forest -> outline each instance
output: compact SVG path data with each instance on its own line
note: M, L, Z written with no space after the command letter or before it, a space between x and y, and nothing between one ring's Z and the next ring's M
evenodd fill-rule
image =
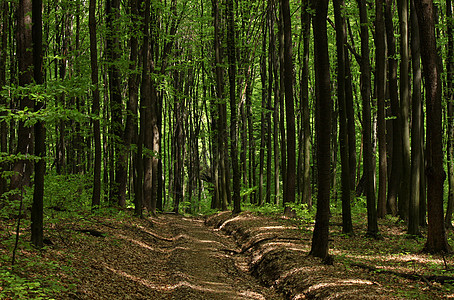
M454 293L454 260L452 256L454 195L454 26L451 0L267 0L0 0L0 299L55 299L60 292L63 299L124 298L127 296L80 289L73 279L84 277L77 254L73 261L50 261L61 251L88 243L86 257L101 256L126 242L151 250L153 244L163 252L182 237L201 242L204 236L195 230L219 231L236 240L240 250L231 245L217 250L233 257L250 254L249 272L261 281L257 291L213 296L199 286L192 299L283 299L262 288L272 286L290 300L303 296L324 299L336 290L313 292L318 282L296 284L288 291L280 284L290 269L270 267L285 257L296 263L285 247L293 245L324 273L333 265L396 277L412 287L415 280L424 287L423 299ZM382 247L402 255L416 254L414 269L388 270L376 262L353 261L349 254L358 244L373 249ZM177 296L150 280L97 260L96 264L120 277L162 294L158 296L137 291L133 299L172 299ZM280 250L264 256L274 243L289 243ZM46 278L43 270L64 277L61 282ZM264 229L264 236L251 229L261 222ZM378 298L397 288L375 290ZM98 247L113 236L103 251L91 252ZM196 251L189 257L177 256L184 263L200 253ZM414 297L414 289L397 297ZM181 294L194 286L182 284ZM289 231L272 231L279 227L294 228ZM66 267L79 274L64 275ZM357 285L351 291L367 293Z

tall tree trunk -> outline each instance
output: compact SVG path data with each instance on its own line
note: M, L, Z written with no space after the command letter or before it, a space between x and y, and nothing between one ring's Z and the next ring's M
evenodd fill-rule
M365 180L367 203L368 226L367 235L375 237L379 234L378 229L376 205L375 200L374 173L375 169L374 165L375 161L373 154L371 135L372 135L371 120L371 76L369 56L369 34L367 9L366 2L358 0L358 4L360 12L361 36L361 93L363 108L363 135L364 147L363 164Z
M125 148L126 161L125 166L131 155L131 143L137 143L138 115L138 85L139 79L136 71L138 70L138 38L133 28L130 28L131 32L130 45L130 72L128 80L129 98L127 105L127 111L125 129L123 135L123 139L125 143ZM126 197L126 191L128 179L126 168L124 168L125 173L119 175L119 183L120 197ZM131 16L131 20L134 25L139 20L138 0L130 0ZM141 216L141 208L137 205L135 205L135 212L136 216ZM134 177L134 171L128 177Z
M271 180L273 171L272 166L272 160L273 154L272 141L271 116L273 108L272 109L273 73L273 68L272 68L275 49L274 48L273 40L274 36L274 24L272 15L274 10L274 1L268 1L270 8L268 9L267 18L268 28L269 32L268 63L268 85L266 113L266 130L267 134L266 139L267 166L266 179L266 191L265 202L270 204L271 200L271 188L273 185Z
M318 188L316 220L312 240L312 245L310 253L312 255L326 260L328 257L329 215L330 191L330 184L331 176L330 171L331 153L330 144L332 104L330 89L330 72L328 48L327 27L326 22L328 6L328 0L320 0L315 2L315 16L313 20L314 38L315 74L316 102L317 100L316 111L317 157L317 167L318 171L317 178L317 184Z
M258 190L259 188L258 197L258 203L260 206L263 202L263 198L264 174L263 175L264 169L265 145L266 119L266 104L268 89L266 88L268 83L267 80L267 72L266 47L267 25L268 23L264 22L263 27L262 53L260 59L260 71L262 87L261 94L261 117L260 140L259 163L259 183ZM268 67L271 68L271 66Z
M287 190L286 186L287 178L287 142L285 126L285 85L284 81L285 81L284 52L284 31L283 24L282 9L280 9L280 16L278 24L279 46L279 91L280 119L279 117L280 124L279 124L281 143L281 166L283 186L283 199L285 199L287 199ZM285 200L283 202L285 208Z
M424 72L425 84L427 103L426 109L427 143L427 172L428 226L427 239L424 247L424 251L432 253L451 252L452 249L447 240L443 217L443 185L445 177L443 167L442 134L441 85L435 34L434 15L433 0L415 0L415 4L418 20L420 34L421 44L425 45L421 50L421 55Z
M34 189L31 216L31 240L33 245L41 249L43 245L43 218L44 180L46 169L46 162L45 158L46 154L46 146L45 142L46 138L46 133L43 121L38 120L34 126L35 140L35 156L39 157L35 164L35 170ZM36 84L44 84L43 73L42 32L42 0L32 0L32 30L33 52L33 63L34 79ZM39 100L35 99L35 113L44 107L44 103L38 102Z
M174 191L173 189L174 197L174 204L173 211L178 214L179 210L179 206L183 199L184 165L183 167L184 161L183 157L184 155L184 112L185 102L183 97L175 96L175 100L174 104L175 110L175 126L173 140L175 160L174 161ZM182 89L182 85L181 78L179 78L179 75L175 75L175 86L177 90Z
M285 205L284 215L289 216L293 214L292 209L285 204L295 202L296 161L296 144L295 121L294 111L293 90L293 76L292 47L291 18L289 0L280 0L283 20L284 50L284 78L285 100L286 123L287 127L287 155L286 180L284 183L284 188L286 191L286 196L284 199L284 207Z
M31 33L32 23L31 17L32 5L31 0L20 0L17 9L18 18L17 23L17 55L19 67L19 86L25 86L31 83L33 74L32 68L33 62L33 56L28 52L32 47L32 31ZM13 173L10 183L10 190L15 190L30 185L30 179L33 167L32 162L28 159L21 158L15 162L12 169ZM17 133L18 143L16 153L26 156L33 153L32 128L25 126L24 121L19 121ZM33 101L27 96L20 98L19 110L27 109L32 110L34 105Z
M351 208L350 204L351 200L351 188L349 159L347 119L345 97L345 87L346 83L345 76L345 64L344 45L346 41L346 29L344 17L342 15L342 11L344 7L344 0L334 1L334 10L336 29L337 62L338 105L339 113L339 139L341 162L341 169L342 213L343 232L349 234L353 232L353 229L351 215Z
M302 167L302 173L301 202L307 204L309 208L312 206L311 181L310 172L311 132L310 123L309 92L309 77L310 29L311 18L309 12L311 5L311 0L303 0L303 6L301 19L302 23L303 49L303 59L301 79L301 102L302 124L302 144L300 146L303 158Z
M236 57L235 36L234 13L234 9L233 0L227 0L227 45L229 68L229 91L231 115L230 125L231 153L233 180L233 194L232 198L233 202L233 213L239 213L241 209L240 186L241 188L241 173L239 169L238 156L237 116L236 86Z
M226 166L225 162L226 132L226 106L224 102L224 70L222 66L223 62L222 58L223 56L221 44L221 24L218 0L212 0L213 12L214 42L215 67L216 83L216 90L215 95L217 101L215 105L216 107L213 120L213 128L217 133L214 144L214 162L213 167L215 175L214 177L215 183L216 208L226 210L228 199L227 191Z
M413 235L420 235L419 220L419 213L421 194L420 196L421 186L421 170L423 167L421 158L423 150L422 143L424 131L421 131L422 115L421 90L421 74L420 61L421 57L419 35L419 27L414 5L414 0L411 0L411 49L412 57L413 79L412 110L411 145L411 186L409 207L408 230L408 234Z
M379 152L379 182L377 208L377 216L380 218L384 218L386 211L386 195L387 173L387 162L386 139L385 103L386 91L386 42L384 16L383 13L384 9L383 0L376 0L376 35L375 39L376 47L376 76L377 102L377 117Z
M8 49L8 34L9 30L8 23L9 10L9 6L7 1L2 1L1 8L2 12L0 18L0 39L1 43L0 50L0 86L6 85L6 77ZM0 121L0 151L4 153L8 152L7 145L7 137L8 139L7 125L6 121ZM7 182L5 178L0 178L0 196L7 191ZM8 106L7 101L5 97L0 96L0 105L6 107ZM0 172L6 171L8 167L6 163L0 163ZM0 200L0 207L3 207L3 202L4 201Z
M109 77L109 89L111 116L111 128L113 135L113 141L114 145L113 152L114 156L110 158L115 162L115 174L110 179L111 199L112 203L116 203L121 207L125 207L126 203L126 198L125 179L127 172L127 153L123 139L124 133L122 115L123 106L121 92L120 71L117 65L120 58L120 45L116 29L116 20L118 20L120 11L120 0L106 0L106 24L108 32L106 43L106 53L109 63L108 71Z
M409 70L409 53L408 20L408 0L397 0L398 5L400 30L400 86L401 110L402 142L402 177L401 188L399 192L398 206L399 210L399 216L404 220L408 220L408 213L410 194L410 182L411 172L410 143L409 112L410 101Z
M446 91L447 107L447 136L448 134L447 143L447 155L448 183L449 187L447 211L445 217L445 226L448 228L452 228L452 216L454 208L454 123L454 92L453 88L454 70L454 47L452 13L452 0L446 0L446 17L448 21L447 24L447 34L448 38L446 66L447 70L447 87Z
M142 210L142 207L150 208L149 198L145 198L146 190L145 170L149 170L149 166L145 165L150 161L143 155L143 148L146 147L145 138L147 133L146 114L146 108L150 107L151 89L151 84L149 62L149 47L150 43L149 39L150 33L149 27L150 19L150 0L145 0L143 10L143 26L142 30L143 34L143 40L141 52L142 52L142 74L140 92L140 128L138 140L138 149L136 159L137 175L135 191L136 199L137 211L138 209Z
M391 160L391 168L388 180L388 192L387 199L388 211L394 216L396 216L398 212L397 207L397 198L400 187L402 175L402 133L400 124L401 116L398 95L397 74L396 45L394 30L392 7L393 0L385 0L385 20L387 41L388 57L388 70L389 92L393 120L392 123L392 128L387 129L388 133L392 133L393 139L391 153L389 153Z
M96 18L95 14L96 6L96 0L90 0L89 5L89 23L90 45L91 78L93 87L92 113L95 117L92 122L94 138L95 153L94 156L94 169L92 203L92 208L96 208L100 205L101 189L101 145L100 122L98 118L100 111L100 100L98 80L97 44L96 31Z

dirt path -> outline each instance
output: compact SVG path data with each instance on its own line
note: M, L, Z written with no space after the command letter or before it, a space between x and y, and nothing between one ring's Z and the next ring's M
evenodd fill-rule
M58 299L175 299L179 300L220 299L256 299L260 300L297 299L442 299L449 295L454 297L449 285L443 285L430 279L436 270L454 265L453 257L437 257L415 252L418 242L402 238L405 234L405 228L382 222L383 240L371 241L364 238L360 232L365 232L365 222L356 225L357 236L349 237L341 234L341 228L333 225L331 232L331 252L336 257L333 265L325 265L318 259L308 256L312 231L311 223L302 224L284 218L264 216L247 212L234 216L229 211L210 216L205 220L168 214L152 218L137 219L126 213L109 216L103 214L98 216L89 214L78 219L66 218L51 226L46 233L53 245L36 254L40 261L47 260L57 268L46 269L44 276L55 277L66 287L74 286L53 298ZM44 271L38 265L30 267L28 274L33 276ZM402 273L415 275L410 278L398 275ZM363 266L377 266L372 272ZM20 255L30 256L29 251L23 250Z
M284 299L272 289L264 287L248 272L247 256L234 254L238 249L233 239L218 231L205 226L202 220L167 214L154 219L131 223L128 221L119 226L113 222L109 226L104 219L95 229L105 233L105 237L95 237L88 234L75 233L67 244L71 243L74 272L74 276L80 279L76 293L63 298L88 299L222 299Z
M260 285L257 280L248 273L247 258L243 255L232 255L232 250L238 250L234 242L219 231L212 230L205 226L202 220L192 219L170 215L163 218L165 222L164 226L171 231L173 250L165 263L165 270L172 285L176 287L170 294L170 298L175 299L284 299L275 294L273 290Z

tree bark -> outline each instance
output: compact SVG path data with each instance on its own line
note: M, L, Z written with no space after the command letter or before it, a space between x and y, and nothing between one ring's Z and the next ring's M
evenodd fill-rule
M384 218L386 211L386 195L387 173L387 162L386 139L385 103L386 83L386 42L384 18L383 13L384 9L383 0L376 0L376 34L375 38L376 50L376 76L377 102L377 117L379 152L379 182L377 208L377 216L380 218Z
M111 128L113 135L114 151L114 157L110 158L115 161L115 178L110 178L111 198L112 203L118 204L123 209L126 205L126 190L125 179L127 172L127 150L125 149L123 121L123 107L121 91L120 71L117 65L120 58L120 45L116 27L116 22L120 15L120 0L106 0L106 24L107 28L106 49L106 53L109 64L108 70L109 80L109 89L111 116Z
M1 43L0 50L0 86L6 85L6 77L8 49L8 36L9 30L8 25L9 7L7 1L2 1L1 7L2 13L0 17L0 39ZM8 140L7 121L0 121L0 151L4 153L8 151ZM5 178L0 178L0 196L7 191L7 182ZM0 106L8 107L7 99L0 96ZM0 172L8 170L8 165L5 163L0 163ZM4 206L3 205L3 200L0 200L0 207Z
M286 123L287 127L287 155L286 180L284 183L284 188L286 191L286 196L284 199L284 203L285 209L284 214L288 216L292 215L292 209L285 204L290 203L294 203L295 201L296 160L296 144L295 121L294 111L293 90L293 73L292 50L292 44L291 21L289 0L280 0L283 20L284 50L284 78L285 100Z
M409 106L410 106L409 77L409 60L408 15L408 0L397 0L398 5L400 30L400 100L402 134L402 179L398 202L399 214L400 218L404 220L408 220L408 214L410 194L410 171L411 166L410 149Z
M44 180L46 169L46 162L45 158L46 154L46 146L45 142L46 138L46 133L43 121L39 120L34 126L35 140L35 156L39 157L35 164L35 172L34 189L31 216L31 240L34 247L43 248L43 215L44 193ZM42 32L42 0L32 0L32 30L33 52L33 63L34 79L36 84L44 84L43 73ZM44 103L39 101L38 99L35 99L35 113L44 107Z
M317 178L317 184L318 188L316 220L314 229L310 254L323 259L328 259L329 214L330 192L330 182L331 178L330 169L331 153L330 144L332 104L330 89L330 72L328 48L327 27L326 22L328 6L328 0L320 0L314 2L315 14L313 21L314 35L315 76L316 99L317 103L316 122L317 146L317 167L318 171Z
M96 32L96 18L95 14L96 6L96 0L90 0L89 5L89 23L90 45L91 78L92 83L94 87L92 91L93 95L92 106L92 113L95 117L98 117L100 112L100 99L98 81L97 43ZM96 208L100 205L101 189L101 144L100 123L99 119L95 118L92 122L94 138L95 153L94 156L94 170L92 202L92 208Z
M422 159L421 159L423 150L422 143L424 131L421 131L422 115L421 90L421 74L420 61L421 57L419 35L419 27L414 5L414 0L411 0L411 49L412 57L413 79L412 110L411 143L411 186L409 207L408 230L408 234L420 236L419 219L419 211L421 195L421 179Z
M17 9L18 18L17 23L17 55L19 71L19 86L25 86L31 83L33 74L32 68L33 62L33 57L29 52L32 47L32 21L31 17L32 5L31 0L20 0ZM33 165L29 159L23 158L19 158L14 164L12 169L13 173L10 183L10 190L15 190L30 185L30 178L32 173ZM25 126L24 121L19 121L17 133L18 143L16 153L22 155L26 156L33 153L32 128ZM27 109L32 110L34 106L33 101L27 96L20 98L19 110ZM17 193L16 195L12 197L17 197Z
M353 233L353 229L351 215L351 208L350 204L351 200L351 192L350 187L351 183L350 178L350 174L348 140L348 136L347 119L345 97L345 87L346 83L345 76L345 64L344 45L346 41L346 29L344 17L342 15L342 10L344 7L344 0L339 0L334 2L334 11L336 30L337 65L337 80L338 88L337 95L339 114L339 139L341 162L341 179L342 215L343 233L349 234Z
M238 156L238 145L237 122L237 111L236 88L236 57L235 36L234 13L234 9L233 0L227 0L227 45L229 69L228 73L229 75L229 93L231 114L230 125L230 138L231 148L230 153L232 162L233 182L233 194L232 198L233 202L233 213L241 213L241 200L240 196L241 178L241 173L239 169Z
M369 56L369 34L368 23L369 25L366 3L363 1L358 0L358 4L360 12L361 34L361 65L360 69L361 73L361 93L363 108L363 138L364 146L363 165L365 177L368 223L367 235L373 237L377 237L379 233L378 229L374 181L374 173L375 169L374 164L375 160L374 160L371 137L372 133L371 122L371 85L370 78L371 74Z
M302 144L300 146L303 158L302 169L302 173L301 202L307 204L310 209L312 206L311 181L310 171L311 137L310 119L309 98L309 55L310 51L309 47L310 41L310 27L311 18L308 11L311 6L311 0L303 0L302 8L302 25L303 47L303 59L301 79L301 101L302 123Z
M446 51L447 53L446 65L447 73L447 87L446 91L447 107L447 155L448 183L449 187L447 211L445 217L445 224L446 228L452 228L452 216L454 208L454 126L453 122L454 114L454 93L453 89L454 69L454 44L453 33L452 10L452 0L446 0L446 17L448 21L447 24L447 30L448 42Z
M425 45L421 50L421 55L424 72L426 95L426 99L427 153L427 163L426 172L427 176L428 222L428 230L426 243L423 251L431 253L451 252L452 248L447 241L446 233L443 216L443 183L446 176L443 169L442 134L441 84L435 35L434 14L433 0L415 0L415 4L418 20L421 44Z
M402 173L402 133L400 124L401 116L398 96L397 73L396 45L396 39L394 33L392 6L393 0L385 0L385 19L387 43L388 55L388 70L389 92L391 107L392 119L393 117L392 126L393 127L388 129L388 134L392 132L392 149L389 149L388 155L390 156L390 173L388 177L388 190L387 199L388 211L394 216L396 216L398 212L397 207L397 198L400 188Z

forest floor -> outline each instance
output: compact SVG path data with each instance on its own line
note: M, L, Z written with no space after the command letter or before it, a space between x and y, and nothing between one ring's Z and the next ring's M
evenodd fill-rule
M405 228L393 219L380 220L381 240L365 239L365 218L354 223L356 236L342 235L337 216L332 219L330 239L330 252L334 258L333 265L325 265L319 260L309 256L313 222L285 218L275 215L263 215L247 212L234 216L228 211L208 217L188 217L171 214L162 214L154 218L136 219L128 213L105 215L80 214L76 217L62 214L54 218L46 230L46 246L41 252L21 243L17 253L15 271L8 277L4 271L11 256L10 247L6 241L12 240L14 224L1 223L0 236L0 298L7 299L249 299L437 299L454 298L454 256L436 256L419 253L425 239L408 239L405 235ZM17 278L28 278L20 285L27 287L19 291ZM28 229L23 230L21 239L26 241ZM42 281L39 287L30 283Z

